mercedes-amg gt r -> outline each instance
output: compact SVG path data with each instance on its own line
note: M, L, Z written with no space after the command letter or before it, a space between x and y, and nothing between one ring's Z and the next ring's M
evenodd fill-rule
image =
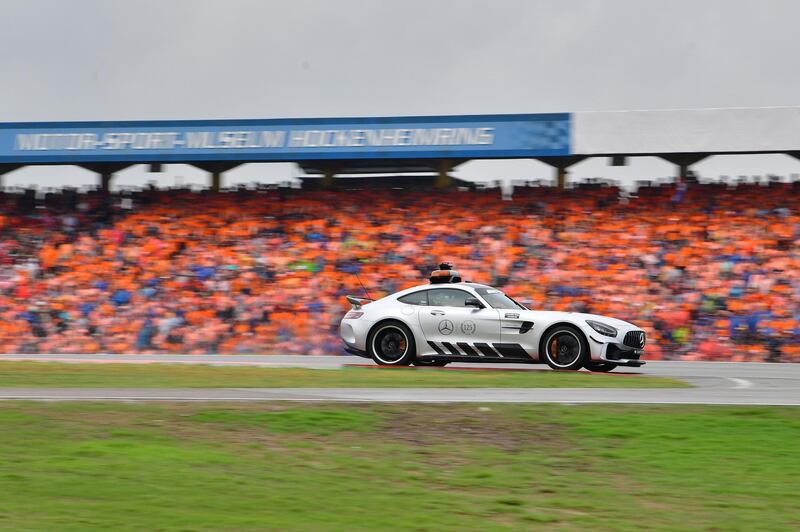
M545 363L557 370L576 370L583 368L593 371L609 371L619 366L641 366L645 337L644 331L630 323L609 317L582 313L530 310L499 290L485 285L461 281L461 276L446 263L431 274L431 283L410 288L374 301L367 298L347 296L352 308L341 321L340 334L347 352L372 359L380 365L399 366L413 364L421 366L443 366L449 362L510 363Z

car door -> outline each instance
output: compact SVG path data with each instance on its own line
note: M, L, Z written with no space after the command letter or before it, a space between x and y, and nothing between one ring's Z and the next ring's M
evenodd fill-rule
M420 310L418 314L421 328L430 347L440 354L454 356L479 356L499 357L498 352L490 346L501 342L500 316L497 310L487 307L479 309L465 306L465 300L476 296L468 291L456 288L435 288L427 291L428 305Z
M477 287L476 292L487 303L497 310L500 316L501 328L501 343L493 346L504 358L517 358L521 359L538 358L537 335L535 329L536 325L532 319L531 313L499 290L489 287Z

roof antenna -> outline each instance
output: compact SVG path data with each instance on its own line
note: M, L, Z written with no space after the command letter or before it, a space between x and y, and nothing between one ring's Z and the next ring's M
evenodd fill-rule
M355 274L367 298L368 299L372 300L371 296L370 295L364 285L361 281L357 271L356 270Z

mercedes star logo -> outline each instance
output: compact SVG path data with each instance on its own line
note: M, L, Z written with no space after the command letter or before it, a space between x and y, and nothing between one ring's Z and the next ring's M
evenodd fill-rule
M439 332L444 335L450 335L453 331L453 323L449 320L445 319L440 322L438 326Z

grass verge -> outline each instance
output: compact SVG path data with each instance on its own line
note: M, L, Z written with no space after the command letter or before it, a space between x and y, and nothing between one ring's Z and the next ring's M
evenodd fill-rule
M0 362L0 387L190 387L197 388L220 387L363 387L443 387L596 388L647 388L688 387L685 383L674 379L637 375L594 374L586 372L521 371L458 371L429 368L346 368L331 370L292 368L237 367L187 364L126 364L120 363L98 364L89 363L81 364L50 362Z
M426 406L394 405L133 404L0 402L0 529L99 530L363 530L397 528L419 530L532 529L796 530L800 524L800 461L796 445L800 437L800 409L775 407L489 405Z

